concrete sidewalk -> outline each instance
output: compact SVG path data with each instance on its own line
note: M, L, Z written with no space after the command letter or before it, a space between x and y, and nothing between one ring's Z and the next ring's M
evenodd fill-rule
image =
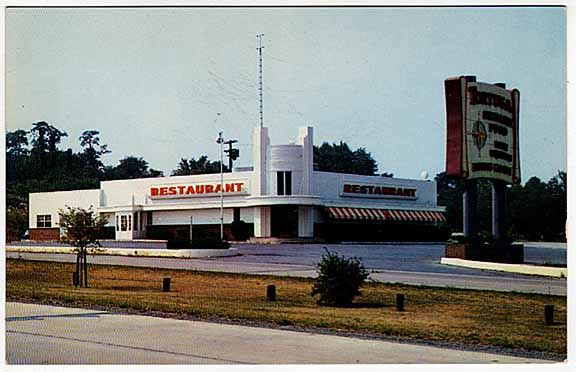
M132 315L119 315L101 311L9 302L6 306L6 355L8 364L355 364L418 363L551 363L545 360L523 358L480 352L464 351L417 345L280 330Z

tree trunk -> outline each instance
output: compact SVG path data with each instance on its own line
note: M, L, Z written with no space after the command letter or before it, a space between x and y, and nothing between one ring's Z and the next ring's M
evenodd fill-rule
M81 271L81 261L80 263L81 258L81 254L79 253L77 254L76 267L76 278L77 282L76 282L75 286L80 286L81 288L81 279L80 275Z
M88 274L87 257L87 253L85 249L84 251L84 282L86 289L88 286Z

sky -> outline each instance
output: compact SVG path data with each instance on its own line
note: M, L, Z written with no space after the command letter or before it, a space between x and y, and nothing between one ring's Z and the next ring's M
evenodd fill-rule
M389 172L400 178L420 178L424 170L432 177L445 169L446 118L443 80L462 75L476 75L479 82L503 82L520 91L520 153L523 183L534 175L546 181L566 168L566 13L564 7L519 7L321 8L8 8L6 12L6 130L30 129L35 122L46 121L69 134L60 147L80 151L78 138L85 129L99 130L101 141L113 151L102 159L107 166L128 155L143 157L151 167L169 175L181 159L205 155L216 161L221 156L215 140L221 129L225 139L237 139L240 156L236 166L251 166L252 129L259 124L258 67L257 34L263 34L263 77L264 125L268 127L273 145L296 141L299 127L314 126L314 144L346 142L352 149L363 147L377 160L379 173Z

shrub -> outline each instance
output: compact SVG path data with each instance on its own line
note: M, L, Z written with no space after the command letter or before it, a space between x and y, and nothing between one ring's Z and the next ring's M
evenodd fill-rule
M314 296L319 295L318 304L332 306L349 306L356 295L360 295L360 287L368 277L369 275L360 260L356 256L348 259L326 250L326 253L322 255L322 259L317 265L318 276L314 282L311 295Z

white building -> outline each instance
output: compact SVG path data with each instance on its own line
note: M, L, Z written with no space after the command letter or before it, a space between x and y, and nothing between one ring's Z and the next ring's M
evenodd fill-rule
M30 239L35 240L51 240L59 238L58 211L66 206L87 208L92 206L95 211L107 218L110 237L121 240L188 238L191 224L193 233L218 236L220 227L221 193L223 202L223 219L226 237L231 240L238 239L238 232L233 226L243 220L248 236L258 238L312 238L358 240L378 238L384 240L400 233L405 234L431 230L444 220L443 208L436 205L436 184L432 181L402 179L378 176L366 176L313 171L313 129L309 127L300 129L296 144L270 145L267 127L257 127L253 135L253 167L235 170L224 174L222 186L219 174L196 175L109 181L102 181L99 189L40 193L30 194L29 207Z

